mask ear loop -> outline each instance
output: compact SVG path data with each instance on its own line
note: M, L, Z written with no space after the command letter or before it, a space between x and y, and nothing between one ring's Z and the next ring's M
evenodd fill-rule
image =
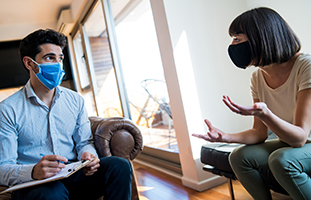
M37 65L39 66L39 64L31 58L29 57L31 60L32 61Z
M31 58L29 57L33 63L34 62L38 67L38 73L40 73L40 68L38 63ZM36 74L37 74L33 69L32 71Z

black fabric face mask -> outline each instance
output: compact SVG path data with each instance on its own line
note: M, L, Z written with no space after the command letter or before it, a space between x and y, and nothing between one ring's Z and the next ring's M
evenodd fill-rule
M252 56L251 49L248 41L247 41L234 45L230 45L228 48L228 53L233 63L239 68L245 69L249 64L250 66Z

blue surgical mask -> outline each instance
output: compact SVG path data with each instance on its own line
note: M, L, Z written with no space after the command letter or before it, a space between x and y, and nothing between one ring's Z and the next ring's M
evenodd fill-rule
M34 63L38 65L39 71L36 75L39 80L50 90L51 90L57 86L62 82L63 77L65 73L62 66L62 63L59 62L45 63L38 64L38 63L31 59Z

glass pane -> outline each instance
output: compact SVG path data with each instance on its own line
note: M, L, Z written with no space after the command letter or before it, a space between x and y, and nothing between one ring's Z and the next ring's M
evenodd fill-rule
M171 151L178 152L178 150L170 107L162 64L154 24L151 8L148 0L142 0L138 5L133 7L133 1L120 1L116 2L111 0L110 2L113 13L118 44L126 88L128 95L132 120L139 126L143 133L144 145Z
M83 51L81 34L78 32L73 40L74 49L76 60L77 71L79 80L79 84L82 91L82 96L84 97L85 103L87 110L89 116L96 116L96 110L92 92L91 91L90 85L89 74L87 68L84 51Z
M101 117L112 117L123 116L118 90L116 79L115 72L113 65L112 60L106 28L103 12L101 1L99 2L84 25L88 39L91 51L92 59L89 61L92 62L93 69L95 81L93 86L95 90L95 94L98 110L98 115Z
M81 95L83 96L85 103L86 108L89 116L97 116L96 113L95 102L94 104L93 94L91 90L90 90L86 92L83 92Z

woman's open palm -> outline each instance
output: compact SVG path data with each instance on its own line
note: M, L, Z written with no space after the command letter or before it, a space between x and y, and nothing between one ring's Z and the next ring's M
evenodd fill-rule
M204 139L205 140L212 142L230 142L230 136L227 134L216 128L212 126L212 124L209 120L205 119L204 121L207 126L209 130L206 135L198 134L192 134L192 136Z
M262 116L268 109L266 104L262 102L257 102L252 106L242 106L238 104L233 102L229 97L224 95L223 97L223 101L230 110L235 113L246 116Z

